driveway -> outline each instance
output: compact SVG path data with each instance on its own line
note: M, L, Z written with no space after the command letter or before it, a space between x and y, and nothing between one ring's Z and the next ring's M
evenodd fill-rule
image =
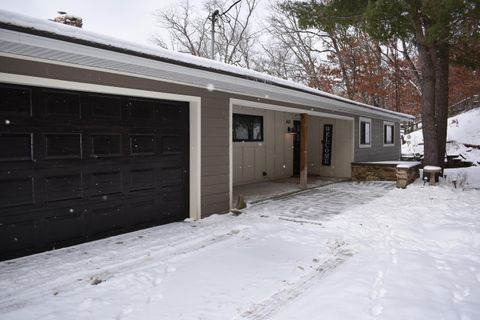
M76 246L0 263L0 313L3 319L142 319L268 319L284 305L291 302L309 289L318 285L357 253L343 237L343 231L336 228L330 229L322 224L345 211L380 197L393 189L393 183L355 183L349 182L326 186L282 199L251 205L241 216L225 215L213 216L203 220L175 223Z
M305 221L318 222L327 219L333 215L337 215L345 211L365 204L384 195L395 188L395 182L383 181L377 181L373 182L340 182L323 186L300 193L293 196L288 196L282 199L271 200L251 206L245 212L255 212L264 215L273 215L288 219L295 219Z

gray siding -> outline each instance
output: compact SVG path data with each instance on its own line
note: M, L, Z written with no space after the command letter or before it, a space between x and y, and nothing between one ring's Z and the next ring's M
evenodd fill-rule
M394 134L395 146L383 146L383 119L377 119L371 118L372 133L371 142L371 147L361 148L359 146L360 135L359 134L359 117L355 117L355 124L354 155L354 161L357 162L382 161L395 161L400 159L401 148L400 135L400 124L395 121L395 132Z
M0 72L24 75L85 83L161 92L197 96L201 96L201 130L202 134L201 141L201 181L202 217L215 213L228 211L229 207L229 103L230 94L218 92L210 92L205 89L134 77L103 72L29 61L0 57Z
M266 99L250 97L237 94L215 91L211 92L203 88L175 84L166 82L104 72L38 62L28 61L4 57L0 57L0 72L94 84L169 93L201 97L201 106L202 110L201 119L201 188L202 218L213 213L226 212L229 208L229 99L234 98L297 108L300 114L303 110L310 110L309 106L303 106ZM399 159L400 147L398 122L396 126L395 137L396 143L395 147L383 148L383 141L382 120L376 120L373 124L374 133L372 149L358 149L358 117L355 121L355 161L394 160ZM333 112L338 115L352 116L345 113ZM328 110L316 109L321 112L332 113Z

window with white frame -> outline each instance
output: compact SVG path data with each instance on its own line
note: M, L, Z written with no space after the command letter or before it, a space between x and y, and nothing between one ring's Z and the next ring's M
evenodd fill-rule
M395 127L394 123L390 122L384 122L383 127L384 145L391 146L392 146L395 144L394 135Z
M370 147L371 145L371 131L372 133L371 126L371 119L363 118L359 118L359 127L360 147Z

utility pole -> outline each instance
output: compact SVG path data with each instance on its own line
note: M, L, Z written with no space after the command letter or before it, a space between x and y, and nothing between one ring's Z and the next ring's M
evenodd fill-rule
M217 9L212 13L211 22L212 20L211 33L211 59L214 60L215 60L214 44L215 44L215 22L217 21L219 13L219 10Z
M219 17L221 18L224 15L237 4L242 0L238 0L232 4L227 10L221 13L220 13L218 9L213 12L210 19L211 19L212 23L211 34L211 59L215 61L214 43L215 45L215 24Z

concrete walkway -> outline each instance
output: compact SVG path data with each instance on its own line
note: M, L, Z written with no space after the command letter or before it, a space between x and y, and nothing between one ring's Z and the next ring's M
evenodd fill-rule
M294 177L269 181L250 184L235 186L233 190L233 198L235 203L240 195L242 195L247 203L255 203L284 196L289 195L306 190L342 181L345 181L345 179L323 177L317 176L308 176L308 184L306 189L300 186L298 177Z
M288 197L267 201L249 206L246 211L253 211L261 215L266 215L270 216L275 215L288 219L293 219L301 221L319 221L324 220L330 216L338 214L345 211L364 204L384 195L395 188L395 182L386 182L382 181L368 182L349 182L334 183L308 190L292 197ZM278 211L274 210L278 207Z

